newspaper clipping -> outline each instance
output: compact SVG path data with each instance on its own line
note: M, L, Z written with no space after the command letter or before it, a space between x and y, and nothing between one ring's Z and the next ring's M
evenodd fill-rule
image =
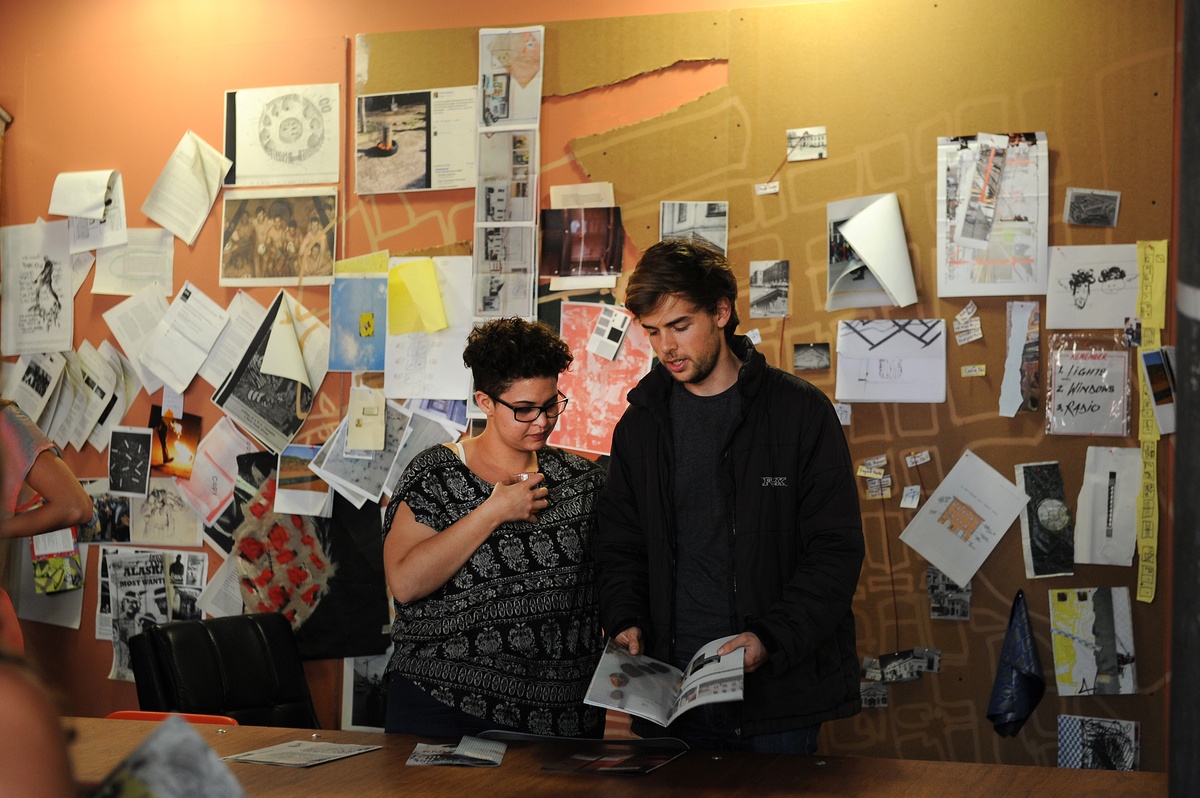
M160 552L148 553L116 553L107 558L111 600L115 603L111 624L114 656L109 680L133 681L128 642L131 637L150 627L170 620L167 579L164 555Z

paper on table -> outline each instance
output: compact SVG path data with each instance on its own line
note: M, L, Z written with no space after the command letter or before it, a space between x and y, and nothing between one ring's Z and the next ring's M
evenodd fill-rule
M219 386L241 358L255 332L261 324L266 314L266 308L240 288L228 306L229 321L218 337L197 373L213 387Z
M3 265L2 276L3 295L0 299L0 349L4 356L66 351L73 347L74 296L68 246L67 221L9 226L0 228L0 261Z
M186 242L189 246L193 244L212 208L225 176L232 165L231 161L190 130L185 133L154 184L141 209L150 218Z
M1081 564L1130 566L1136 550L1137 502L1141 487L1141 449L1136 448L1087 447L1083 481L1078 497L1075 524L1075 562Z
M103 313L103 317L120 346L136 369L148 394L153 394L163 387L163 381L149 369L142 364L140 356L143 349L150 341L150 334L167 313L168 304L159 285L152 284Z
M967 583L994 549L1028 501L1028 496L970 450L966 451L906 527L899 538L960 586Z
M296 767L307 767L379 749L382 746L374 745L344 744L301 740L279 744L235 755L224 757L224 761L244 762Z
M96 270L92 290L93 294L130 296L156 281L166 296L171 294L173 286L173 267L174 239L170 232L159 228L141 228L128 230L128 242L98 249L96 255Z
M1008 302L1005 370L1002 381L999 402L999 415L1012 418L1020 408L1023 400L1022 382L1024 378L1022 366L1024 361L1023 357L1029 336L1033 314L1037 312L1038 306L1036 302Z
M863 320L838 322L836 397L839 402L944 402L946 397L946 345L945 322L941 319Z
M918 301L897 194L889 193L830 203L827 207L831 245L841 237L847 247L831 247L827 292L826 310L891 305L906 307Z
M1051 247L1049 251L1049 278L1046 302L1046 329L1121 329L1128 319L1138 315L1139 274L1136 244Z
M149 344L140 353L140 361L175 391L182 394L194 378L228 320L227 312L189 281L184 284L151 335Z

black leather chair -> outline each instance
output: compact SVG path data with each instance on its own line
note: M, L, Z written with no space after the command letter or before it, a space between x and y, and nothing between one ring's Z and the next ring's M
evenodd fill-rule
M141 710L227 715L244 725L308 728L319 728L318 722L293 632L287 619L279 613L270 612L202 620L177 621L152 627L130 639L131 663Z

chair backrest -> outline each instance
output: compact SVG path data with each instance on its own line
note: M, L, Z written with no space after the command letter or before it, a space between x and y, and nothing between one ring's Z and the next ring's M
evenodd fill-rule
M179 716L191 723L221 725L240 725L237 720L231 717L218 715L191 713L180 713L138 710L120 710L109 713L105 718L123 720L160 721L173 716Z
M279 613L269 612L202 620L178 621L151 627L129 639L131 662L135 680L141 710L220 715L236 719L242 725L319 728L295 638L288 620Z

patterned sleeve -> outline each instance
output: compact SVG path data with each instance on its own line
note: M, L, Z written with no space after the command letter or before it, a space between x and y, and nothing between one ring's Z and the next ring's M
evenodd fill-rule
M439 531L444 527L439 518L437 497L442 493L438 476L446 456L446 448L438 444L421 452L405 468L386 510L383 522L383 535L386 540L400 502L408 504L417 521Z

